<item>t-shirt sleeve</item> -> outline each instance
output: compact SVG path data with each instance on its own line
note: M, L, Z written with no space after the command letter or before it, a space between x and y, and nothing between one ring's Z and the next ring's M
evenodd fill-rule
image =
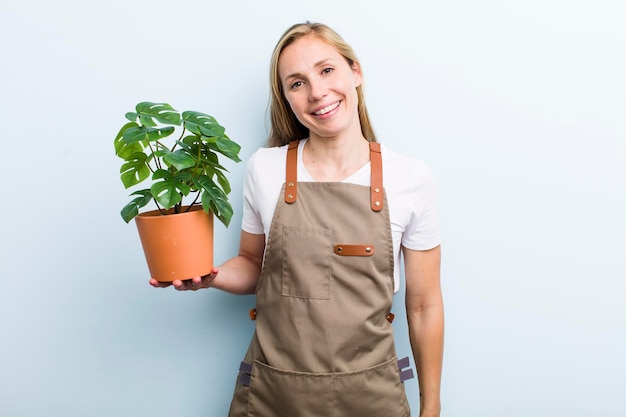
M264 234L263 224L255 197L256 193L253 191L258 188L256 182L258 178L256 174L256 166L257 152L251 156L246 165L245 175L243 187L243 201L242 224L242 230L252 234Z
M417 167L415 187L413 191L409 221L405 230L402 236L402 245L409 249L418 250L426 250L431 249L437 246L441 243L441 236L438 218L437 207L437 183L432 171L425 163L420 162Z

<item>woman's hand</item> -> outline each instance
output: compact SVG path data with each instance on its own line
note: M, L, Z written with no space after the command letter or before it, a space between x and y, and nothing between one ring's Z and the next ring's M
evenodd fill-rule
M208 275L200 276L185 280L175 280L171 282L160 282L153 278L149 279L149 284L156 288L165 288L173 285L175 289L179 291L185 291L190 290L195 291L199 289L208 288L212 287L215 279L219 271L215 267Z

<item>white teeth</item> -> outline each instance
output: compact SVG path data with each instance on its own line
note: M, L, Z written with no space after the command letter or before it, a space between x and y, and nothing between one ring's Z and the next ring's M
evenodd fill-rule
M322 109L315 112L314 114L318 115L322 115L327 113L338 107L339 103L340 102L336 102L336 103L330 105Z

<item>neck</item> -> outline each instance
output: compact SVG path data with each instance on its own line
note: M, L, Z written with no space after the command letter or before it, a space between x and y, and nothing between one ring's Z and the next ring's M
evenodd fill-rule
M329 139L316 137L312 136L308 141L304 149L303 156L303 161L306 168L310 175L317 181L340 181L352 175L369 161L369 144L362 135L339 139L341 138Z

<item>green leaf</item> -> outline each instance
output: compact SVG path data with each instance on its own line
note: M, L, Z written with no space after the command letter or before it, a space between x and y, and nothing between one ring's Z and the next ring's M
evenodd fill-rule
M120 214L126 223L129 223L134 217L138 215L139 208L141 208L148 204L152 198L152 195L149 189L142 190L136 191L130 195L139 195L139 197L135 198L122 209Z
M190 135L177 142L177 144L189 154L189 155L194 157L194 159L202 161L204 153L206 148L206 144L202 141L201 137Z
M168 152L163 156L163 160L169 164L173 166L178 170L182 170L196 166L197 160L193 157L187 153L187 151L183 149L180 149L173 152Z
M210 149L214 147L212 146L207 146L204 151L204 161L211 166L216 167L220 169L226 169L217 162L219 162L218 155L213 151Z
M233 215L233 210L226 194L207 176L201 176L196 182L198 189L202 189L201 199L204 210L213 212L216 217L217 217L227 228Z
M125 143L127 142L123 140L123 136L126 131L132 128L138 127L137 123L131 122L126 124L122 127L114 140L114 145L116 154L123 159L127 159L128 156L136 152L140 152L143 150L143 146L140 142L135 142L131 144Z
M160 128L150 127L137 126L135 127L130 127L123 132L122 140L127 144L131 144L136 143L142 141L154 141L159 140L172 134L175 130L175 128L170 126Z
M215 174L217 178L218 182L225 193L225 194L229 194L231 191L231 187L229 182L227 178L224 173L220 170L215 170Z
M147 179L150 175L150 169L148 164L149 158L144 152L136 152L126 158L126 162L121 166L120 171L122 182L126 188L133 186Z
M174 174L167 170L163 169L157 169L152 176L152 180L162 179L173 180L177 180L183 182L187 182L191 180L191 174L188 172L181 172Z
M119 157L127 161L133 154L143 152L144 148L140 142L128 145L121 141L124 145L120 147L116 152Z
M152 179L155 180L163 180L154 183L151 188L151 192L156 201L165 208L168 209L182 201L182 196L188 195L190 191L190 187L187 183L191 178L191 174L187 172L179 173L174 175L166 170L161 169L154 172Z
M136 105L136 110L143 125L146 126L152 127L156 126L155 120L161 123L166 124L181 125L181 118L179 113L167 103L162 103L142 102Z
M184 123L184 127L191 132L197 135L201 135L209 137L220 137L224 135L225 131L224 127L221 126L214 117L200 112L192 111L185 111L182 115Z
M242 160L238 156L241 146L233 141L226 137L222 137L217 140L216 144L218 149L220 153L232 160L236 162L240 162Z

